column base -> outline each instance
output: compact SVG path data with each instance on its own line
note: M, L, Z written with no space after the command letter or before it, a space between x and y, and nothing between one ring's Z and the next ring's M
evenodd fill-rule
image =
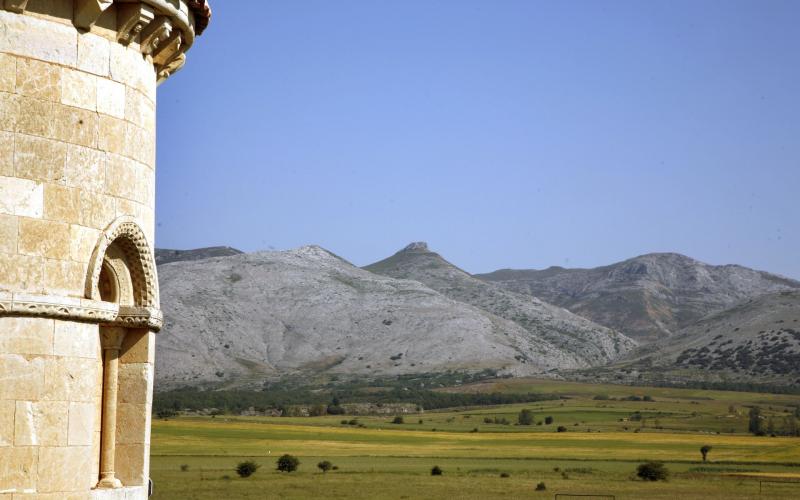
M111 475L103 478L99 481L96 487L98 489L111 489L122 488L123 486L120 480Z

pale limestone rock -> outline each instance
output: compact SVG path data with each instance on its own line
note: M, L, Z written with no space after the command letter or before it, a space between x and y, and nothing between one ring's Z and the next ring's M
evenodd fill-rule
M110 47L110 42L102 37L89 33L85 33L78 36L78 52L77 56L78 60L77 65L78 69L104 77L109 77Z
M120 119L125 118L126 94L125 85L111 80L103 79L99 79L97 87L97 111Z
M83 263L61 260L44 259L44 280L48 285L50 291L61 295L68 296L78 297L82 296L85 288L85 278L87 270L87 265Z
M75 489L89 490L93 485L85 472L91 469L90 447L69 446L71 447L40 447L39 452L39 478L37 490L44 493L77 490Z
M62 86L61 93L61 103L66 105L73 106L92 111L97 110L98 79L94 75L80 71L63 68L62 72L61 81Z
M16 403L12 400L0 400L0 448L13 446L14 438L14 419L16 408Z
M19 216L23 216L37 218L41 218L43 214L44 200L44 195L43 184L28 180L9 177L0 177L0 213Z
M96 411L94 402L90 403L74 403L69 403L68 446L92 446L93 442Z
M25 355L48 355L53 353L53 345L54 323L53 319L15 317L5 319L0 337L0 352Z
M9 215L0 215L0 253L13 254L17 252L17 241L18 229L17 218Z
M44 184L44 218L52 220L58 220L70 223L78 223L80 219L80 190L54 184Z
M4 254L0 253L0 290L12 290L19 291L40 292L43 288L43 259L40 257L36 257L17 254Z
M14 176L14 166L13 162L14 154L14 134L10 132L4 132L0 131L0 176L10 177Z
M0 52L19 55L34 59L60 64L66 66L75 67L77 60L77 31L71 27L28 16L21 16L0 10Z
M67 446L68 417L68 403L63 401L50 401L44 402L16 401L14 446Z
M12 447L0 447L0 491L9 490L14 490L19 491L30 490L35 491L37 483L38 471L38 449L34 447Z
M22 218L19 221L19 235L18 250L21 255L38 256L55 259L63 258L69 254L70 244L70 229L67 223L36 219Z
M95 192L102 192L105 183L106 155L101 151L91 148L74 145L68 145L64 173L64 181L67 186L73 187Z
M55 323L53 353L57 356L65 356L81 358L87 358L97 360L101 357L98 326L86 323L70 322L59 321Z
M0 92L7 92L11 93L15 92L16 70L16 58L9 55L0 53Z
M61 142L43 138L17 134L14 160L16 177L41 182L62 183L64 179L64 170L66 155L66 145Z
M66 400L76 402L92 402L96 371L98 367L94 360L84 358L62 357L45 359L45 377L43 394L41 400Z
M28 400L35 401L40 400L43 392L44 382L45 358L1 353L0 358L0 400ZM0 329L4 328L5 321L9 318L0 318Z
M94 248L97 243L100 234L99 230L78 225L70 225L70 259L76 262L88 262Z
M17 96L15 115L16 131L25 134L48 138L53 138L55 129L54 112L55 103L22 96Z
M96 148L98 143L99 131L99 119L96 113L82 109L60 105L56 105L54 110L55 118L55 123L53 137L63 142Z
M48 101L57 102L61 102L61 68L51 64L33 59L18 58L16 66L16 83L15 87L16 93L26 96Z
M0 130L12 132L16 130L17 117L19 113L19 97L13 94L0 91Z

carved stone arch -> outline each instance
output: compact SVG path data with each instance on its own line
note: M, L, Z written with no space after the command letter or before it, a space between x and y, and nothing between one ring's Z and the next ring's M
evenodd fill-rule
M94 300L102 300L98 285L104 265L108 266L107 253L113 244L112 252L119 259L123 259L129 272L132 291L132 304L121 304L141 308L158 308L159 298L157 274L154 256L144 232L132 217L123 216L115 220L100 236L91 257L85 288L85 297Z

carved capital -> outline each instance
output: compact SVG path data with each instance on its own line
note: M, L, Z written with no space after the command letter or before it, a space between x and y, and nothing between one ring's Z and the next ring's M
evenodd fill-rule
M116 327L105 327L100 329L101 345L102 349L107 350L120 350L126 330L124 328Z
M113 0L75 0L74 5L73 23L79 28L87 30L91 28L103 12L112 5Z
M183 43L182 34L179 30L173 30L172 34L165 40L161 42L159 46L155 49L152 55L154 64L157 66L162 67L167 64L179 54Z
M117 39L121 44L126 45L130 44L143 30L147 26L152 22L155 17L153 9L143 4L124 3L118 6L117 17Z
M168 18L164 16L160 16L153 21L141 31L140 42L141 52L146 56L152 56L161 43L170 37L172 30L172 25Z

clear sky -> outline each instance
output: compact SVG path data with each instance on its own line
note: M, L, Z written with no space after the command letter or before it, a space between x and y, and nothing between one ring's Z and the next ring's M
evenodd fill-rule
M158 125L157 246L171 248L229 245L248 251L318 244L360 266L385 258L411 241L423 240L452 262L475 274L505 267L596 266L655 251L676 251L713 264L736 263L800 278L800 1L721 1L345 0L214 0L212 25L189 52L187 66L159 88Z

